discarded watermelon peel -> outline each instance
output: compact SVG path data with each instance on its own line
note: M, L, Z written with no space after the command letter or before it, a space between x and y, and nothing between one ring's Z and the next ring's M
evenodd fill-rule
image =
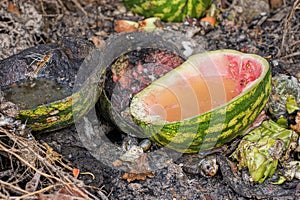
M192 56L184 63L153 83L133 97L130 107L130 111L135 121L152 140L161 145L177 150L177 151L190 153L219 146L230 141L245 130L255 119L263 109L270 93L271 85L271 75L268 63L266 60L259 56L251 54L245 54L232 50L217 50ZM216 106L204 112L198 113L192 116L177 120L169 121L160 116L159 117L149 114L149 108L147 104L152 95L164 93L161 88L169 89L169 83L177 78L184 80L194 75L193 73L206 77L217 75L221 77L228 77L235 81L237 95L230 100L225 101L221 99L224 103ZM178 105L188 105L189 102L179 102ZM180 92L175 93L180 97Z

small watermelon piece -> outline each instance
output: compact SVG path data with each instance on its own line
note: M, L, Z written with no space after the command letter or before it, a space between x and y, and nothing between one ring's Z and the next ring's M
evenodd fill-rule
M133 12L141 15L147 17L159 17L161 20L169 22L180 22L184 20L188 16L194 18L198 18L204 15L206 10L208 9L212 2L212 0L189 0L191 1L181 0L172 1L170 0L123 0L124 5Z
M242 133L245 129L251 125L264 108L269 96L271 89L271 74L268 62L263 58L257 55L247 54L232 50L219 50L191 56L188 60L162 77L152 83L133 97L130 106L130 112L135 121L143 130L146 135L158 144L175 150L181 152L192 153L220 146L230 141Z
M166 49L148 48L144 48L137 50L133 50L119 56L108 68L106 74L106 78L104 86L104 90L101 95L99 101L99 111L105 119L112 122L121 130L126 133L131 134L133 131L135 136L145 137L142 133L138 135L139 129L133 121L129 111L130 98L157 79L186 61L175 52Z
M78 119L88 112L92 108L93 108L99 97L103 87L103 82L99 78L103 72L101 71L92 74L89 78L85 79L81 82L79 77L87 76L101 61L101 53L94 49L94 47L89 41L66 37L61 39L58 44L54 43L41 45L27 49L0 62L0 88L7 100L17 105L19 109L19 114L15 117L20 120L33 131L39 131L48 132L64 128L74 123L74 119Z

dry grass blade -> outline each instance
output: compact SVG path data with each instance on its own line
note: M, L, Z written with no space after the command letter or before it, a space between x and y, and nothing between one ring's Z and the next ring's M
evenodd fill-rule
M108 199L106 197L100 188L92 188L86 185L81 181L74 178L68 165L63 163L60 157L55 157L52 155L47 155L48 152L46 147L37 142L33 137L25 137L18 134L16 124L12 124L7 127L7 123L5 126L0 126L0 164L1 168L0 175L0 198L3 199ZM94 192L87 191L88 188ZM32 186L28 190L28 185Z
M289 39L290 35L294 37L296 37L296 33L299 33L300 29L299 25L294 27L293 26L293 18L296 18L296 20L299 20L295 14L297 10L300 10L300 1L298 0L296 0L293 5L290 12L287 14L284 25L283 33L280 51L280 55L285 59L285 58L289 58L299 54L299 52L293 52L293 50L289 48L290 46ZM300 39L300 38L294 38L294 40L298 40L295 42L298 43Z

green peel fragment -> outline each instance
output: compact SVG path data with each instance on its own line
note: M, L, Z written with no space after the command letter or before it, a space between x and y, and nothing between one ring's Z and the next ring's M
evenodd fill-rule
M278 125L284 128L288 128L288 121L287 120L284 116L280 116L276 122Z
M290 114L297 110L299 110L299 106L298 108L297 103L295 97L293 95L289 95L287 98L286 105L287 112Z
M266 178L271 177L275 172L277 168L278 163L285 152L288 148L290 143L290 139L294 133L293 131L281 127L272 120L268 120L263 122L261 126L253 130L243 138L238 147L233 153L231 157L235 158L238 162L238 167L240 171L243 167L247 167L252 178L254 182L260 183L264 182Z
M267 104L267 109L269 114L271 118L276 120L277 121L278 119L283 117L287 119L289 115L300 108L300 84L296 78L296 77L283 74L278 74L272 78L272 91L269 100Z

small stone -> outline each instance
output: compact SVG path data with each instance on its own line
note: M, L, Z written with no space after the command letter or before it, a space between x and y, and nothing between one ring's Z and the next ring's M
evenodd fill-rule
M120 157L121 160L127 162L133 162L140 157L143 153L143 149L140 147L135 145L131 147L126 153L121 156Z
M140 191L142 187L142 185L138 183L130 183L128 186L129 189L133 191Z
M279 61L277 60L273 60L272 62L273 66L278 66L279 65Z
M182 41L182 46L183 46L185 50L183 52L184 56L189 57L191 54L192 56L193 50L191 47L192 46L191 42L187 41Z
M144 139L144 140L140 142L139 146L142 148L144 152L150 149L152 143L151 142L149 139Z
M237 42L241 42L245 40L246 39L246 35L244 34L242 34L238 37Z

